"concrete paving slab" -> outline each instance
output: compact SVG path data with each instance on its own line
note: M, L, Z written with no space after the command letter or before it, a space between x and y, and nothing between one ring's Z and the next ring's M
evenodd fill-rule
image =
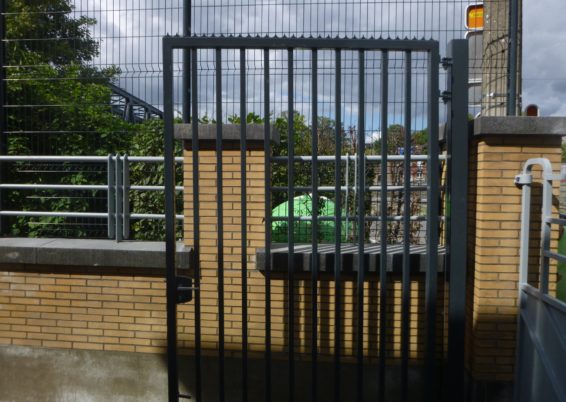
M76 350L65 350L10 346L2 346L0 350L0 401L5 402L39 401L44 402L86 402L109 401L123 402L156 401L167 401L167 376L163 357L159 355L117 352L107 352Z
M40 401L75 402L140 401L147 402L167 400L167 363L164 355L103 351L45 349L18 346L0 346L0 402ZM217 356L203 355L202 360L202 402L216 402L218 398L219 365ZM225 360L225 393L227 402L242 402L242 359L229 357ZM288 364L284 356L274 355L272 362L272 402L288 402ZM249 383L249 402L263 402L265 398L265 361L260 358L250 358L248 363ZM295 401L300 402L310 402L312 377L310 361L296 361L296 384ZM179 364L180 389L182 393L195 395L195 356L181 356ZM321 360L319 364L318 387L321 401L333 401L333 366L331 361ZM355 400L356 365L343 362L341 372L342 402ZM365 370L365 401L374 401L378 392L378 377L377 364L367 364ZM395 365L387 370L386 380L389 402L400 402L400 369ZM421 368L411 367L409 371L410 401L420 401L422 393Z

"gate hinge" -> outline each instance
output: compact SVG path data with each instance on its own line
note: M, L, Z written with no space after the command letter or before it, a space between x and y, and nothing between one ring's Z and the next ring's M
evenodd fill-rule
M198 291L198 288L192 286L192 278L185 276L176 276L177 294L177 304L181 304L186 303L191 301L193 297L193 291Z
M444 103L446 103L452 99L452 92L450 91L442 91L440 95L440 97Z
M444 70L446 70L452 66L453 64L453 60L452 58L444 57L445 58L441 58L441 64Z
M514 183L518 186L520 186L530 184L532 183L532 175L530 174L518 174L520 175L516 175L515 178Z

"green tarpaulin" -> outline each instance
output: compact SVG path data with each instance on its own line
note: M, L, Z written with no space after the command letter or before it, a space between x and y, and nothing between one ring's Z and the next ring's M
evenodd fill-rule
M294 222L294 243L310 243L312 240L312 222L307 220ZM311 195L302 195L294 198L293 207L295 217L312 217L312 199ZM317 237L319 242L335 242L335 225L334 221L329 221L319 220L318 223L319 228ZM284 243L288 241L288 221L276 220L272 222L272 242L279 243ZM335 216L335 203L326 197L319 197L318 216ZM280 218L284 218L288 217L289 205L288 201L277 205L272 211L272 217ZM345 221L343 221L341 231L342 243L348 239L348 234L351 233L352 225L350 222L347 226ZM346 214L342 212L342 218ZM348 226L350 230L347 230Z

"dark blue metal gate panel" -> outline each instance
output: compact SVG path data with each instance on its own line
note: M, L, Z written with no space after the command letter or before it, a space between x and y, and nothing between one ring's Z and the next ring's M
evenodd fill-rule
M357 87L355 98L357 106L356 158L360 173L365 171L368 91L365 80L368 56L373 53L378 53L381 66L379 97L381 101L381 133L379 196L382 207L378 216L367 212L365 197L372 190L361 173L356 176L357 200L357 238L352 244L358 256L367 254L364 229L367 222L377 222L379 229L379 278L379 324L382 329L388 328L391 314L388 304L387 287L392 278L386 267L391 255L387 237L388 223L400 218L408 229L412 218L409 207L404 209L401 216L389 216L387 209L388 193L392 188L388 165L392 160L387 152L390 105L388 73L391 54L398 52L403 61L405 128L402 161L405 171L402 188L408 200L412 190L410 178L412 117L415 79L413 70L421 53L420 63L426 66L422 79L428 138L426 186L419 191L426 193L427 208L423 211L426 234L423 246L426 270L424 275L422 389L409 394L411 261L409 231L405 229L403 242L401 351L399 369L387 367L386 330L382 330L372 339L364 334L364 314L369 313L364 297L368 271L365 258L354 258L349 267L342 267L339 258L330 274L334 278L335 303L333 353L331 357L334 376L324 382L332 382L334 401L399 400L440 401L442 380L439 362L443 353L437 340L442 335L436 325L440 309L437 303L444 290L438 286L441 237L461 243L450 250L447 266L452 268L450 278L450 306L448 362L450 401L462 399L464 374L463 367L463 338L465 287L466 202L467 148L466 41L455 41L443 66L450 69L450 79L444 97L449 103L449 130L461 135L457 138L447 135L447 151L458 160L447 156L449 176L447 185L454 210L461 211L458 219L446 219L445 231L441 234L441 174L439 137L439 42L423 40L219 37L167 37L163 40L166 210L169 401L190 397L179 392L176 313L179 291L194 290L195 316L195 386L190 396L198 401L206 400L202 385L211 375L205 370L201 353L201 308L199 186L199 111L202 107L197 93L203 53L214 59L215 122L217 243L218 346L215 351L218 369L214 381L217 401L231 400L226 394L228 381L225 333L225 268L222 187L223 181L222 142L224 126L222 108L225 101L222 76L227 72L222 53L228 49L236 50L239 82L239 115L247 116L246 50L253 49L263 62L263 94L265 169L265 261L264 280L265 340L263 382L265 393L264 401L279 400L283 397L274 391L276 381L285 385L288 400L323 400L319 378L323 371L317 343L320 314L317 304L317 282L321 273L317 238L313 235L310 244L311 255L312 311L309 367L311 372L308 392L300 392L297 377L301 356L295 337L296 306L294 290L300 279L295 274L296 241L293 228L298 217L294 213L293 201L299 192L312 193L313 204L311 220L314 234L323 219L342 220L341 172L342 100L344 53L356 53ZM173 107L174 51L190 52L191 94L190 122L192 131L191 144L193 176L194 286L180 285L174 263L175 257L173 138L175 115ZM317 151L318 83L319 68L330 68L334 73L336 119L333 161L335 165L335 217L318 216L318 192L324 188L317 177L318 163L323 160ZM275 220L287 221L287 302L284 309L287 320L285 360L287 374L275 372L276 357L272 357L272 343L270 280L272 269L270 229ZM312 178L310 186L300 186L295 181L295 165L300 157L294 154L294 78L297 72L296 50L308 52L311 64ZM246 215L246 121L241 117L239 142L241 154L241 265L241 366L238 374L240 401L252 400L248 324ZM285 157L270 158L270 117L272 102L269 87L273 74L269 60L278 54L286 55L284 74L287 78L288 145ZM345 372L344 346L341 331L343 268L349 268L356 292L354 342L351 359L355 374L348 395L340 384ZM287 217L273 217L270 194L281 190L287 192L288 206ZM378 372L369 380L364 341L378 345ZM274 162L286 164L287 188L278 188L270 182L270 166ZM386 380L386 373L394 369L400 373L399 396ZM343 255L341 224L335 224L334 255ZM326 60L318 60L323 51L331 51Z
M520 334L518 346L518 376L516 386L516 402L531 402L538 401L551 402L566 401L566 386L564 369L566 365L566 304L542 293L528 284L523 284L521 288L521 311L519 321L519 330Z

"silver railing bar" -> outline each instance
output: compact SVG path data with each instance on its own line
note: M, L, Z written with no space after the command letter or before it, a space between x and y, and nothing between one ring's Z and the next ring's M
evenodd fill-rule
M58 184L0 184L0 189L18 189L41 190L100 190L107 191L109 186L105 185L70 185Z
M0 156L0 161L5 162L30 161L33 162L106 162L108 158L107 156L65 156L43 155L11 155L9 156ZM164 161L164 157L148 156L128 156L128 160L131 162L159 163ZM175 157L175 163L183 163L183 157ZM115 159L114 155L111 159Z
M313 187L306 186L295 186L294 189L299 192L311 192ZM336 187L332 186L319 186L317 191L330 192L334 192ZM404 191L404 186L387 186L386 190L390 192L393 191ZM270 189L275 192L283 192L287 191L287 187L283 186L274 186ZM423 185L421 186L412 186L411 189L413 191L427 191L427 185ZM381 186L366 186L366 191L381 191ZM355 186L341 186L341 191L347 191L350 189L355 189Z
M294 221L312 221L312 216L294 216ZM334 221L336 220L335 216L318 216L317 219L321 221ZM403 221L405 217L401 216L388 216L386 221ZM426 216L410 216L408 220L415 221L426 221ZM381 221L381 216L365 216L365 221ZM278 221L286 221L290 218L286 217L271 217L269 220L273 222ZM357 219L357 216L353 215L344 216L340 217L342 221ZM444 220L444 216L440 216L439 219Z
M0 211L0 216L15 216L38 217L56 217L79 218L107 218L108 216L107 212L96 213L92 212L64 212L42 211L28 211L8 210Z
M336 159L334 155L320 155L316 157L318 162L332 162ZM313 156L308 155L304 156L294 156L292 160L299 162L308 162L313 160ZM287 162L289 156L275 156L271 157L271 162L277 162L282 163ZM428 161L428 155L411 155L411 161ZM365 157L366 161L375 162L381 161L382 157L379 155L366 155ZM404 155L390 155L385 159L388 161L404 161ZM357 158L356 153L351 155L343 155L340 159L344 161L351 160L355 161ZM449 158L445 155L439 155L439 160L446 160Z
M157 214L137 213L131 213L130 215L130 219L152 219L161 220L165 219L165 214ZM179 220L184 220L184 215L176 215L176 219Z

